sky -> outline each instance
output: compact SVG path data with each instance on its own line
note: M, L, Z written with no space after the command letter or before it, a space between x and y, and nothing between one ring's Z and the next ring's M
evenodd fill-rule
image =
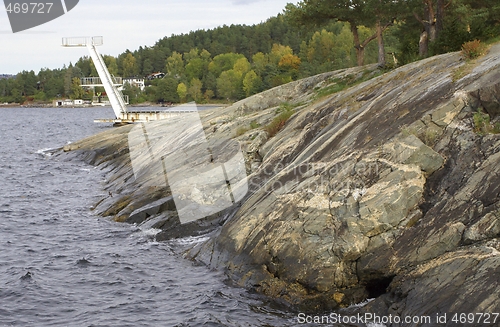
M0 74L16 74L24 70L34 70L36 74L43 68L62 68L64 64L74 63L81 57L88 54L86 48L66 48L61 46L63 37L93 36L104 36L104 45L98 48L100 53L116 56L128 49L133 51L142 46L153 46L159 39L174 34L188 33L200 29L209 29L226 24L257 24L282 12L288 2L297 3L293 0L186 0L182 1L162 0L113 0L80 0L77 6L62 16L44 24L22 32L12 33L5 6L0 6Z

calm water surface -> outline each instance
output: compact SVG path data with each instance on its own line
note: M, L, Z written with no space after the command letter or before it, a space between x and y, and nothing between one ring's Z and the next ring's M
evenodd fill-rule
M226 285L222 274L194 264L174 254L172 248L175 244L155 242L150 231L126 224L116 223L93 215L90 208L102 194L103 172L78 161L65 161L63 157L53 158L47 150L60 147L68 143L110 128L92 123L94 118L111 118L112 108L62 109L0 108L0 135L0 326L253 326L296 326L294 315L272 309L262 299L243 290Z

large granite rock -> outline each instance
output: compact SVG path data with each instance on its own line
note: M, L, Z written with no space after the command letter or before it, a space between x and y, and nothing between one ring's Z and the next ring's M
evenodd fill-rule
M494 134L481 135L475 132L473 116L480 109L489 114L493 122L500 111L499 103L500 45L496 44L484 58L479 58L472 73L454 82L451 76L464 62L458 53L447 54L420 61L357 84L341 92L319 97L318 93L342 79L361 80L377 74L376 67L355 68L321 75L264 92L223 109L204 112L202 116L207 138L237 137L246 153L249 192L244 199L221 213L187 225L181 225L171 204L169 189L155 189L133 181L127 154L126 134L131 127L116 129L66 147L65 150L109 170L109 180L106 187L112 195L97 205L96 210L115 219L162 228L159 239L209 233L206 240L182 249L187 256L217 269L223 269L236 284L258 291L297 309L310 311L339 310L372 297L376 299L357 311L376 310L378 314L419 315L453 312L499 312L500 252L500 138ZM277 106L284 101L295 109L295 113L276 136L270 137L260 128L236 134L236 129L254 122L264 126L277 115Z

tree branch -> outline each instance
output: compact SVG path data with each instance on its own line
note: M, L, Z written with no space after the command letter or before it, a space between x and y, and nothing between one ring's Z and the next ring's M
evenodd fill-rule
M420 18L420 17L417 13L413 12L414 17L425 27L425 24L422 18Z
M365 47L368 43L377 38L377 32L375 32L375 33L366 39L364 40L362 44L360 44L361 47ZM393 21L389 22L385 25L382 28L382 34L388 27L393 25Z
M369 42L377 38L377 34L376 31L373 35L364 40L362 44L359 46L364 47L369 43Z
M435 13L433 5L432 0L425 0L426 5L427 4L429 11L429 19L433 24L435 21Z

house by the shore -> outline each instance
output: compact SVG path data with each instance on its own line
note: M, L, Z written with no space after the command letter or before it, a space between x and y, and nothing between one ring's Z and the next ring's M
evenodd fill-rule
M57 100L53 100L53 107L68 107L81 106L90 105L90 103L81 99L77 99L73 100L69 99L55 99Z

